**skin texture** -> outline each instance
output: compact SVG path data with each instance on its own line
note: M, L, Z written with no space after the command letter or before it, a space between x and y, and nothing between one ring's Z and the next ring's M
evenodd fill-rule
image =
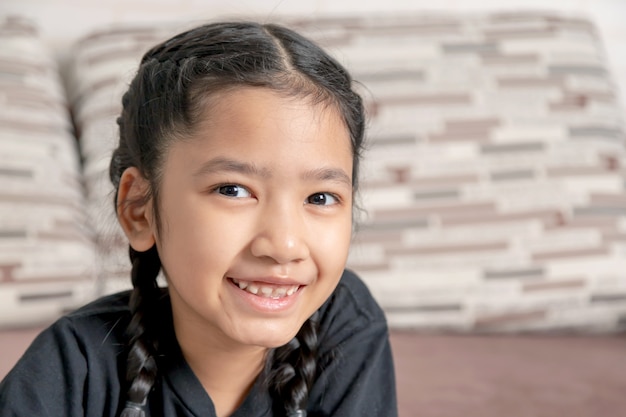
M156 243L169 286L176 334L186 359L216 403L218 414L228 415L242 399L260 370L266 349L283 345L294 337L306 319L318 309L336 287L346 262L352 227L352 153L349 134L337 109L324 104L313 104L306 98L286 97L267 89L244 87L214 95L207 103L204 114L192 137L172 142L165 157L158 204L162 223L158 229L153 216L153 201L136 202L148 190L147 182L135 168L126 169L121 179L118 201L135 202L117 207L120 221L134 249L144 251ZM240 289L231 279L266 289L298 289L293 295L276 299L261 297Z

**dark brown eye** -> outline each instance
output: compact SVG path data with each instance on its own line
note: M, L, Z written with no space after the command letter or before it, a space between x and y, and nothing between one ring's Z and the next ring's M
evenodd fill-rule
M223 185L217 188L216 190L218 193L228 197L237 198L243 198L250 197L251 193L244 187L234 184L230 184L226 185Z
M324 192L326 193L316 193L312 195L307 198L307 203L315 205L330 205L335 204L339 201L334 195Z

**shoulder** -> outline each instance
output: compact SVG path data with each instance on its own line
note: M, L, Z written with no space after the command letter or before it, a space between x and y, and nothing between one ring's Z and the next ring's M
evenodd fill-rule
M319 372L309 398L309 407L311 415L336 416L361 416L366 417L397 416L395 394L395 378L388 329L384 313L362 280L352 272L345 271L337 287L332 295L319 311L320 315L319 338L317 366Z
M114 364L105 364L114 360L124 349L124 333L130 317L128 306L128 293L119 293L100 298L82 307L59 318L36 337L18 363L16 369L26 369L49 365L54 361L56 366L77 372L84 369L107 367L112 368Z
M24 360L41 358L47 355L55 356L64 362L70 362L76 365L83 363L100 362L107 356L116 356L123 349L124 341L124 333L130 318L128 304L129 292L122 292L100 298L80 308L61 317L40 333L35 339L24 356Z
M353 271L345 270L334 292L319 310L320 332L320 339L328 341L332 340L332 343L339 343L343 338L347 338L363 329L374 331L378 330L382 333L387 334L387 325L384 313L363 281Z
M353 272L349 270L345 270L335 290L327 302L320 308L321 315L333 313L350 316L354 319L361 318L366 321L384 321L385 317L382 310L363 281Z
M111 338L117 339L121 338L130 318L130 311L128 305L130 292L126 291L105 296L95 300L88 304L63 316L52 325L49 330L53 332L72 332L77 339L84 343L97 343L104 344L107 338Z
M130 291L123 291L101 297L73 311L68 313L65 317L72 321L76 321L94 319L111 316L129 314L129 305Z
M48 411L48 415L62 415L67 416L94 415L83 410L83 404L89 404L90 410L95 410L96 415L115 415L103 411L115 406L119 396L119 360L124 358L125 345L124 334L130 315L126 306L128 302L128 293L119 293L99 299L83 307L60 318L38 335L15 366L0 384L0 403L10 400L11 409L18 415L37 415L44 408Z

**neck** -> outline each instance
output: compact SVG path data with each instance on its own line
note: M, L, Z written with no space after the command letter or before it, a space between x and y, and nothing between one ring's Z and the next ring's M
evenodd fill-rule
M217 416L224 417L231 415L242 403L263 368L267 349L262 347L235 345L216 338L211 332L186 329L182 326L175 326L178 341L185 359L211 398L215 407Z

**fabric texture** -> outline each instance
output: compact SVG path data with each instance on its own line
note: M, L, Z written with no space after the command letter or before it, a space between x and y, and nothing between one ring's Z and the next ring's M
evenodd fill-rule
M68 310L93 299L95 295L95 247L92 234L87 224L78 151L63 88L55 60L39 37L35 26L29 22L18 18L8 18L0 22L0 170L0 327L46 322Z
M624 144L624 121L600 38L589 18L539 11L510 13L349 16L341 18L282 19L285 24L320 42L348 68L362 87L369 114L368 147L364 160L361 193L363 212L347 266L359 273L383 308L392 327L470 332L616 332L624 329L626 302L626 155ZM191 23L122 25L98 30L75 44L67 77L67 93L79 139L83 173L77 175L75 151L64 146L53 158L69 158L64 169L73 168L57 184L65 190L57 192L58 201L76 203L74 208L55 206L40 216L56 173L27 151L30 159L14 156L15 134L6 135L11 146L0 148L10 162L0 176L4 184L27 184L30 172L46 172L31 195L18 204L10 191L1 217L7 221L0 233L0 244L9 249L0 253L0 294L9 313L0 317L13 324L52 314L91 292L85 277L97 271L97 294L106 294L130 287L126 242L113 214L112 188L107 177L109 158L117 139L116 118L121 109L121 98L143 52L154 44L189 27ZM46 100L18 97L13 89L8 102L25 123L1 122L8 130L30 138L41 135L39 116ZM22 51L3 60L2 83L35 83ZM57 105L64 102L54 63L37 52L48 81L53 79L52 102L56 104L55 123L67 130L69 116ZM3 54L25 47L35 39L15 27ZM94 264L90 238L84 241L86 222L98 249ZM80 192L80 180L86 185L86 220ZM50 283L71 279L72 290Z
M540 11L511 13L350 16L342 18L286 19L282 22L317 41L346 66L360 85L369 110L368 149L364 156L361 196L364 211L352 247L348 266L358 272L382 306L392 327L471 332L525 332L529 331L612 332L622 329L626 306L626 165L623 120L599 35L589 18ZM143 50L185 27L173 25L116 27L100 30L76 44L70 87L70 94L81 136L91 218L98 219L101 287L106 293L129 285L126 249L110 207L111 190L106 177L107 158L116 140L115 119L120 110L120 98Z
M97 241L97 280L99 294L110 294L130 287L130 263L128 259L127 240L115 216L113 199L115 192L108 176L108 172L111 155L120 138L116 121L122 110L121 99L136 71L141 57L150 47L172 36L183 28L173 25L145 25L129 25L98 30L79 40L72 48L72 59L68 66L67 92L79 138L85 186L87 211Z
M351 249L350 267L359 272L385 310L391 327L478 332L599 332L624 330L626 308L626 157L624 120L598 32L588 17L538 12L374 16L299 22L295 28L320 41L343 62L362 85L371 117L368 133L369 147L364 159L362 181L364 216Z
M123 292L103 298L62 318L38 336L22 358L0 385L0 416L7 417L42 415L71 417L86 416L117 416L120 410L126 356L124 332L130 317L128 309L128 292ZM320 309L319 355L318 368L320 373L310 393L308 416L396 417L395 377L386 322L382 312L363 283L352 273L346 272L331 297ZM175 341L171 324L171 312L165 299L163 310L168 312L165 317L152 319L162 320L164 348L159 360L160 377L148 400L149 416L204 416L215 416L213 403L183 358L176 342L168 344L168 340ZM233 417L272 417L270 397L264 388L262 378L258 378L251 391Z

